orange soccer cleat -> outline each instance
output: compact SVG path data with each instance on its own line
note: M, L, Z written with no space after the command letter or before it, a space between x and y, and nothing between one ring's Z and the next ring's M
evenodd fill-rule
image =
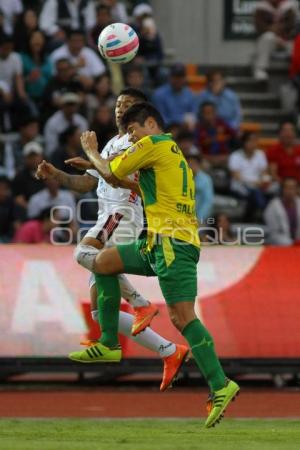
M162 382L160 386L160 391L165 391L167 388L172 387L172 383L176 378L179 372L181 367L186 360L189 353L189 348L184 345L176 345L176 351L171 355L163 359L164 363L163 378Z
M81 346L90 347L98 343L98 340L95 340L88 339L80 341L80 344Z
M151 322L155 315L157 315L159 311L157 306L156 306L152 304L147 305L149 306L141 307L135 307L134 310L134 319L131 332L132 335L135 336L141 332L147 327L149 326Z

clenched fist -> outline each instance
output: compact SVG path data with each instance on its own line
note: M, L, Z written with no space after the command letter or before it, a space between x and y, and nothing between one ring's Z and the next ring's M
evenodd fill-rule
M35 176L38 179L44 180L57 177L56 176L58 171L52 164L47 162L48 161L43 160L38 166Z

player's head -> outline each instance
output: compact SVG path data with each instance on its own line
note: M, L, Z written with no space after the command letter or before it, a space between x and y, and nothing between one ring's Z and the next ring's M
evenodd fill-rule
M149 135L161 134L165 128L163 119L161 115L157 109L151 104L146 102L142 102L131 106L124 114L122 118L122 127L125 131L129 133L131 142L136 142L142 138Z
M117 126L120 132L122 129L121 120L125 112L134 104L143 102L147 102L147 98L145 94L141 90L133 88L124 88L120 93L117 99L115 110L115 117Z

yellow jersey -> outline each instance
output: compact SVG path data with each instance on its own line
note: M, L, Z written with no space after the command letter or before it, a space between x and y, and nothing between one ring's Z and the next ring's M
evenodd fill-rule
M167 236L187 242L198 247L200 246L198 230L198 224L195 213L195 186L192 172L180 149L170 135L165 134L144 137L129 148L122 154L110 162L110 168L112 172L119 180L139 170L139 185L142 195L148 226L147 234L148 243L151 248L157 235Z

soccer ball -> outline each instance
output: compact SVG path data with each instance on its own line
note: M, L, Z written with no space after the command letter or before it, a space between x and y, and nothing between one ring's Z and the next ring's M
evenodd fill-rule
M99 36L98 41L98 47L99 51L103 58L117 63L127 63L133 59L136 55L139 47L139 39L135 31L129 25L121 23L115 23L108 26L103 30Z

